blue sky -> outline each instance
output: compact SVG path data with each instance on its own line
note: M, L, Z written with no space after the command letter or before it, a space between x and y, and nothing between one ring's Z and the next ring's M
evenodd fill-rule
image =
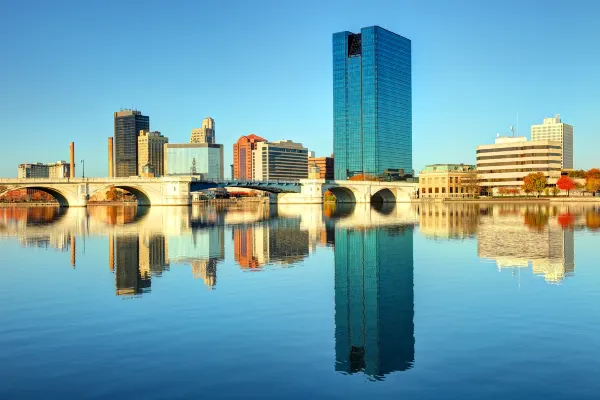
M150 117L151 129L160 131L174 143L189 141L190 132L206 115L215 118L217 141L225 146L225 165L232 163L232 145L240 135L255 133L270 140L289 139L301 142L321 156L332 152L332 77L331 34L338 31L359 31L362 26L379 25L413 40L413 166L417 170L430 163L475 163L475 146L493 142L496 133L506 134L515 121L518 109L520 133L529 135L529 126L557 113L575 128L575 168L600 166L597 154L600 130L597 118L600 107L600 54L598 50L600 2L590 1L324 1L112 1L90 2L5 0L0 3L0 132L3 150L0 159L0 176L16 176L18 163L67 159L69 141L76 141L77 160L86 160L86 176L107 175L107 138L113 134L113 111L134 106Z

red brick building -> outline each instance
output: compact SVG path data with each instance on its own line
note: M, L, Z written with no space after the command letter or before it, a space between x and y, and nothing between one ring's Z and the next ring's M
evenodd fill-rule
M252 152L256 147L256 143L266 141L265 139L254 134L251 134L246 136L241 136L233 146L233 162L234 166L233 171L233 178L243 180L252 180Z

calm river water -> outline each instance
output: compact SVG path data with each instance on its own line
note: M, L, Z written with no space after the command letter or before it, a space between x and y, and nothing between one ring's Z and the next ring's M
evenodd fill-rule
M600 388L600 207L573 205L555 207L542 205L425 204L382 207L291 206L115 207L91 207L87 209L29 208L0 208L0 398L195 398L218 397L290 398L547 399L598 399Z

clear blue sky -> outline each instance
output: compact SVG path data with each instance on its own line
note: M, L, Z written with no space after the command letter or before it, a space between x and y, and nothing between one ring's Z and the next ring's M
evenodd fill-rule
M379 25L413 40L413 166L418 171L427 163L459 162L474 163L476 145L493 142L496 133L507 134L509 125L516 125L516 111L520 112L520 132L529 136L529 126L557 113L575 127L575 168L600 166L597 149L600 142L600 48L600 1L353 1L67 1L0 0L0 176L16 176L18 163L67 159L69 141L76 141L76 159L86 159L86 176L107 175L107 138L113 134L113 112L132 105L150 117L151 129L163 132L173 143L189 141L190 130L208 116L215 118L217 141L225 146L225 165L232 163L232 145L240 135L255 133L270 140L289 139L301 142L319 155L332 153L332 75L331 34L338 31L359 31L362 26Z

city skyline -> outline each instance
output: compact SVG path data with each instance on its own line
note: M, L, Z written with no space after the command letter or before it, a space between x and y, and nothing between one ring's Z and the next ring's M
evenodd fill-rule
M594 76L600 60L584 48L588 47L584 38L593 37L600 28L592 24L597 5L557 11L550 5L542 10L532 5L519 5L519 15L512 15L510 2L493 9L474 6L456 7L438 2L437 30L425 30L418 21L427 16L431 7L416 4L396 5L381 3L366 10L347 7L338 16L336 4L323 5L318 16L299 6L257 4L250 8L242 3L234 11L213 6L213 21L190 32L183 22L173 29L155 32L130 31L109 16L110 8L97 5L29 9L12 3L3 14L2 34L19 38L7 44L5 53L12 64L0 64L0 72L10 77L0 104L7 114L0 121L0 130L12 150L0 166L0 176L15 176L14 166L24 162L47 162L68 158L63 144L73 141L77 144L78 158L86 160L86 176L106 175L106 157L98 152L112 132L110 114L121 107L134 106L153 118L152 129L158 129L174 143L187 143L190 132L207 114L219 121L219 141L228 150L239 136L253 132L263 137L278 137L299 141L319 155L331 154L333 147L331 72L331 34L343 30L359 31L360 27L376 24L410 38L413 43L413 170L434 162L474 163L476 144L489 142L496 133L507 133L509 125L516 125L522 135L544 118L559 113L578 130L574 148L576 169L593 167L593 139L597 134L592 105L600 83ZM134 55L149 51L150 36L161 36L152 46L154 63L141 72L135 56L116 64L106 57L113 52L121 54L127 41L118 39L130 33L139 43ZM246 40L234 42L240 36L236 18L262 12L261 19L271 22L257 29ZM193 70L185 62L191 45L217 49L211 61ZM192 19L202 10L190 4L182 4L162 12ZM83 29L81 15L92 12L112 23ZM549 65L539 55L545 42L562 53L559 60ZM75 22L72 26L59 26L61 18L46 18L46 13L57 13ZM293 54L304 53L311 62L292 65ZM141 14L152 19L157 9L136 7ZM81 40L88 42L90 35L107 38L91 40L88 46L78 46ZM507 19L523 27L515 31L506 26ZM243 73L237 67L238 57L245 57ZM306 24L316 25L308 36L303 32ZM392 21L388 16L401 9L402 16ZM177 46L165 46L179 36L183 38ZM308 133L302 123L309 117L312 123ZM223 32L216 39L203 34L208 32ZM228 151L223 164L230 165L233 157ZM41 28L46 33L41 41L36 34ZM555 21L562 29L547 29ZM42 59L42 63L31 60L33 53ZM278 13L284 13L280 22L272 18ZM517 109L521 118L518 127L516 121ZM86 131L74 128L85 123ZM478 22L458 27L468 20ZM428 145L435 139L435 150ZM565 13L573 17L565 22ZM195 43L195 35L204 39ZM149 88L155 96L146 96ZM71 108L68 116L62 110ZM33 112L37 118L25 116Z

